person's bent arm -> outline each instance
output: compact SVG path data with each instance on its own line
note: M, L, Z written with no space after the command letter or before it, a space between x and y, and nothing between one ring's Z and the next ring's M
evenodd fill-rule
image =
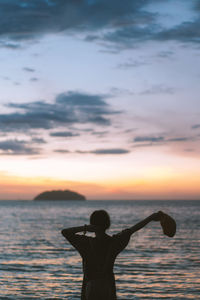
M160 211L156 213L154 213L148 217L141 221L135 225L129 228L130 235L131 234L132 234L141 229L145 226L152 221L160 221L160 219L162 212Z
M76 227L67 228L62 230L61 233L64 237L68 237L69 236L77 233L82 232L86 233L86 231L91 232L95 232L96 226L90 225L86 225L82 226Z

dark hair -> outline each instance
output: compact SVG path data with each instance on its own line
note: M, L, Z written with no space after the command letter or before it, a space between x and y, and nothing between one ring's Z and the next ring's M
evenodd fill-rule
M97 210L93 212L90 217L90 224L93 225L99 226L104 230L108 229L110 226L110 217L108 213L104 210Z

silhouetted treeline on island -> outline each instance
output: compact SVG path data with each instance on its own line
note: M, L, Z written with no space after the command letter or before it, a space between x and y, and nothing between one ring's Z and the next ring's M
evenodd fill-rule
M33 200L51 200L55 201L64 200L86 200L85 196L82 195L76 192L68 190L53 190L51 191L47 191L43 192L36 196Z

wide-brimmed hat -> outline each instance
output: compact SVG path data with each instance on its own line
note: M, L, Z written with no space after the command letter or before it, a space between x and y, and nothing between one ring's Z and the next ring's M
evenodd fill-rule
M165 213L162 213L160 219L160 223L162 227L163 231L164 234L170 237L173 237L175 235L176 231L176 223L174 219L172 217Z

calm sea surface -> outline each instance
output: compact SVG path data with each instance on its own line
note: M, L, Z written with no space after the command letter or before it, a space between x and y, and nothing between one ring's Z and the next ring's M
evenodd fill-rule
M112 226L109 233L113 234L134 224L154 212L161 210L173 216L177 222L177 235L173 238L169 238L163 235L159 222L152 222L143 229L133 235L129 244L116 260L115 269L118 299L200 299L200 201L106 201L62 202L4 201L0 201L0 299L24 300L29 299L80 299L80 293L82 277L81 260L78 254L59 233L62 228L82 225L88 222L89 215L95 209L106 209L111 216Z

